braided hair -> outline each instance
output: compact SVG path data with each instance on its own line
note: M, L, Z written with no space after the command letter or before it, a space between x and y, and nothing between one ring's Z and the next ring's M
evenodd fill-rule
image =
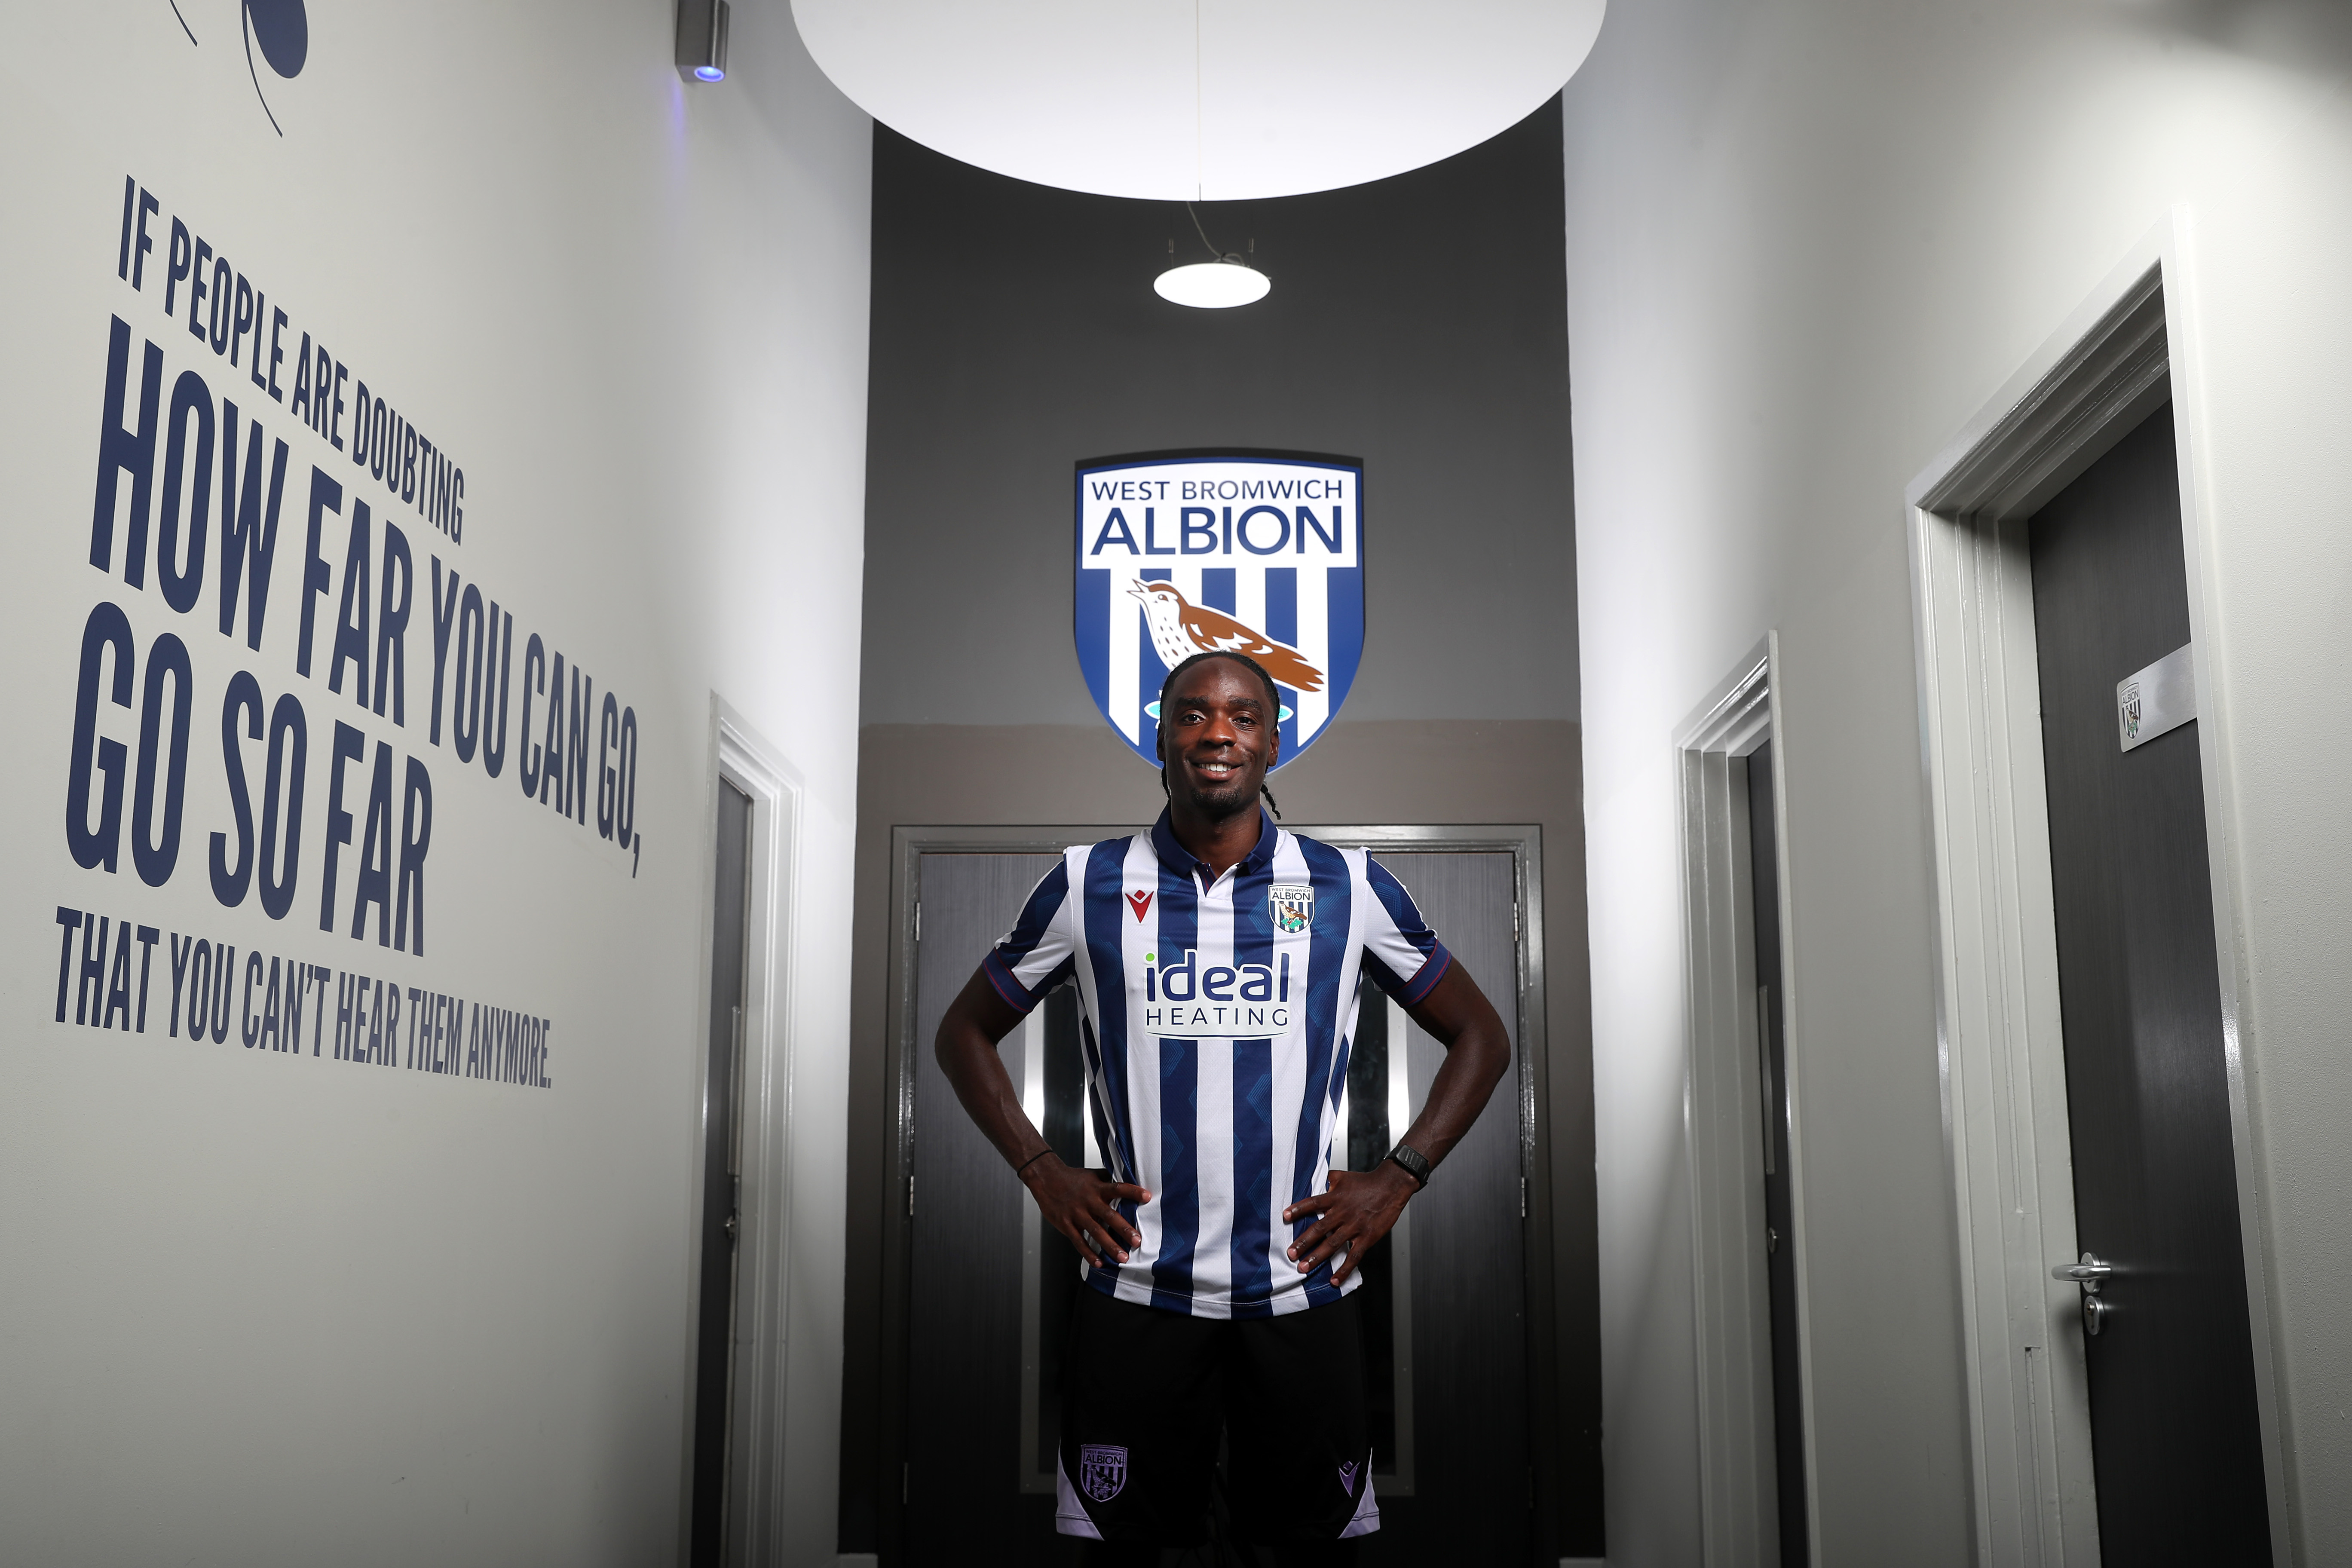
M1275 680L1265 668L1247 655L1234 651L1213 650L1194 654L1182 660L1170 671L1161 687L1158 706L1160 712L1160 723L1164 726L1168 695L1180 676L1195 666L1210 659L1227 659L1243 664L1256 676L1266 692L1270 713L1278 724L1282 707ZM1269 789L1262 782L1260 793L1277 821L1281 819L1281 813ZM1164 796L1171 794L1163 757L1160 777Z

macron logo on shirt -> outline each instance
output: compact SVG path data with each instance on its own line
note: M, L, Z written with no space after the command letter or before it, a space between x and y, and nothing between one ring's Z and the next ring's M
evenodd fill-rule
M1154 895L1149 890L1128 892L1126 897L1139 923L1146 918Z

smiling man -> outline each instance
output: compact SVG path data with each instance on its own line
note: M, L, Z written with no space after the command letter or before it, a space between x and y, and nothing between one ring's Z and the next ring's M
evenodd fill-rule
M1197 1544L1208 1532L1221 1429L1227 1444L1227 1505L1234 1534L1287 1565L1344 1564L1380 1521L1371 1481L1355 1268L1473 1123L1510 1060L1508 1037L1489 1001L1432 933L1398 880L1370 857L1281 830L1258 805L1280 745L1277 691L1266 670L1241 654L1209 653L1179 663L1160 691L1159 747L1168 806L1150 832L1068 850L948 1010L936 1040L939 1061L976 1122L1086 1261L1065 1364L1057 1529L1093 1541L1090 1563L1156 1563L1159 1547ZM1370 978L1448 1050L1421 1114L1371 1173L1330 1169L1360 973ZM1027 1118L995 1046L1065 980L1079 987L1088 1110L1108 1170L1067 1166Z

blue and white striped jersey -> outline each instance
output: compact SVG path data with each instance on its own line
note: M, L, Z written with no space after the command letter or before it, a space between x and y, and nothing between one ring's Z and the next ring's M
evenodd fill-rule
M1090 1120L1115 1178L1145 1186L1154 1201L1119 1208L1142 1237L1128 1263L1089 1269L1088 1284L1120 1300L1210 1317L1263 1317L1334 1301L1361 1282L1360 1273L1335 1288L1327 1264L1304 1276L1283 1253L1313 1220L1285 1226L1282 1209L1325 1189L1355 1026L1359 973L1409 1007L1426 996L1452 963L1400 882L1361 849L1342 849L1280 829L1261 812L1262 834L1250 857L1212 881L1207 868L1176 840L1165 812L1150 833L1071 848L1032 892L1014 926L982 963L1003 999L1024 1014L1067 978L1078 983Z

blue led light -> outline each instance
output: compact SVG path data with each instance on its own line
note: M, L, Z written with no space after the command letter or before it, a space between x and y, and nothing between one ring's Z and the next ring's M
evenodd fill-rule
M725 74L722 68L715 66L705 65L696 67L694 73L698 79L708 82L716 82L723 79Z

